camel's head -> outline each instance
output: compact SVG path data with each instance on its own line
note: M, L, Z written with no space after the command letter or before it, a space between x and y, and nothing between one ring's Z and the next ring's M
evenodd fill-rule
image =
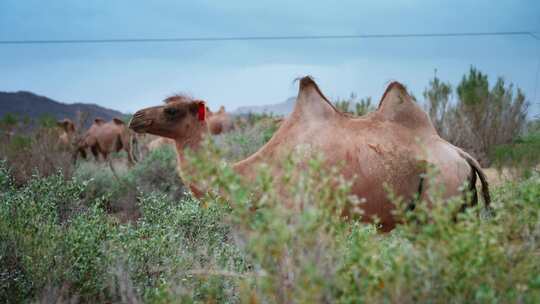
M148 133L173 139L180 139L187 138L193 135L202 132L207 128L206 123L206 105L204 101L198 100L194 100L187 98L177 98L175 96L165 99L165 105L152 107L137 111L133 116L129 125L131 129L138 133Z
M67 133L74 133L75 131L75 125L71 120L66 118L67 119L65 119L58 121L57 122L57 126Z

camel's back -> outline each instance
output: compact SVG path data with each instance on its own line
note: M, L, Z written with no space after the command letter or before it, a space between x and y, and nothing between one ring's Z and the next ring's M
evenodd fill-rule
M121 126L119 126L112 122L107 122L97 129L96 133L96 137L98 142L101 149L109 152L115 150L116 145L117 145L119 140L121 140L122 130Z

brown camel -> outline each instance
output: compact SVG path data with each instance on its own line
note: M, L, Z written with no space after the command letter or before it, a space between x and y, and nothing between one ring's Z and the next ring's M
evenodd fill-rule
M84 133L77 143L77 151L75 155L75 160L79 152L85 160L87 156L86 150L90 149L96 160L96 162L99 158L99 154L97 142L97 139L95 135L97 131L105 122L102 118L95 118L92 124L88 130Z
M65 118L65 119L58 121L57 120L57 125L61 130L61 132L59 136L59 141L60 145L67 147L70 147L75 136L76 130L75 125L71 119Z
M227 113L224 106L221 106L217 112L212 112L205 103L205 117L210 134L217 135L231 131L234 129L234 124L230 114ZM165 99L164 102L169 103L188 102L194 100L186 94L176 94Z
M90 128L84 134L78 145L78 151L86 158L86 149L90 148L97 161L99 153L105 161L108 159L108 155L113 152L118 152L122 150L126 151L129 164L134 164L133 145L136 140L135 134L132 133L121 119L113 118L112 121L106 122L100 118L96 118Z
M364 200L362 220L369 222L375 216L379 219L383 232L393 229L398 221L392 213L396 207L388 196L386 185L405 200L413 202L416 195L424 197L429 183L423 181L427 162L440 172L435 179L444 189L443 193L444 198L463 195L462 186L467 184L473 195L472 204L476 204L476 176L480 176L485 204L489 206L490 199L486 178L477 162L468 154L439 137L426 113L414 102L400 83L391 83L386 90L376 111L361 117L355 117L339 112L321 92L316 83L309 77L301 78L299 92L293 113L283 121L271 140L253 155L233 165L233 169L248 182L254 179L259 164L266 163L274 170L274 176L280 176L280 165L285 157L300 145L324 154L326 167L344 163L340 172L344 177L353 180L352 193ZM182 150L189 148L196 151L207 131L207 121L200 114L205 105L202 101L191 100L171 103L138 111L133 117L129 127L138 132L146 132L176 140L180 173L187 164ZM189 185L196 196L205 192L201 185ZM342 213L349 216L349 207ZM410 203L410 209L414 209L414 204Z
M231 117L225 110L224 106L221 106L218 112L213 113L209 111L207 118L207 122L209 130L212 135L217 135L231 131L235 128Z

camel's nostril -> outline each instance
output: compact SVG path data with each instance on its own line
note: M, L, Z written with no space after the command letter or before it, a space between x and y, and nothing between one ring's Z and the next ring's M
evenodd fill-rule
M151 120L146 118L144 112L140 111L137 111L133 116L129 124L129 128L135 131L136 132L145 132L145 128L152 124Z

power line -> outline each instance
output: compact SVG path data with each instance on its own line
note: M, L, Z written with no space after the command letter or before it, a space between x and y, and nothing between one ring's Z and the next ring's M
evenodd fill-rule
M365 34L343 35L304 35L282 36L242 36L208 37L183 37L161 38L129 38L107 39L56 39L28 40L0 40L0 45L35 45L58 44L115 44L138 43L168 43L212 42L235 41L250 41L303 40L328 40L351 39L384 39L407 38L425 38L448 37L475 37L498 36L527 36L540 41L540 37L537 32L527 31L497 31L495 32L454 32L432 33L416 33L394 34ZM536 73L535 91L534 94L536 100L539 74L540 74L540 59Z
M0 45L28 45L51 44L89 44L132 43L152 43L175 42L209 42L232 41L260 41L283 40L319 40L342 39L377 39L400 38L422 38L445 37L471 37L494 36L528 36L538 40L540 39L534 32L524 31L508 31L506 32L457 32L435 33L382 34L366 34L344 35L307 35L285 36L242 36L208 37L183 37L161 38L130 38L108 39L67 39L19 40L0 40Z

